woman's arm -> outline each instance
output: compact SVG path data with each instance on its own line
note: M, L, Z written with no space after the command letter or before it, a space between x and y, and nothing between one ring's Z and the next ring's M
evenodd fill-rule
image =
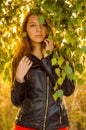
M12 103L16 106L20 106L23 100L24 100L25 94L25 81L24 83L20 83L16 80L15 79L12 85L11 92L11 99Z
M49 76L53 84L54 85L55 85L55 81L56 82L58 78L55 72L55 68L54 66L52 71L52 67L51 62L52 54L51 56L47 56L47 57L42 59L42 63L44 68ZM59 87L59 89L62 89L65 96L69 96L74 92L75 88L75 82L74 81L69 79L66 77L62 85L62 86Z
M13 81L11 91L11 100L14 105L17 106L21 105L21 104L25 97L25 92L26 84L25 77L27 73L31 67L32 65L32 61L26 56L24 56L20 61L19 63L16 71L13 75ZM14 70L14 66L15 62L13 62L13 68Z
M68 80L67 76L63 83L61 87L61 88L63 91L65 96L69 96L74 92L75 88L75 82L74 81L69 79Z

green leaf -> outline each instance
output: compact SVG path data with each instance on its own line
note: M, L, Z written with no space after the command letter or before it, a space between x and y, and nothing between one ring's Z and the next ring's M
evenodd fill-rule
M66 75L65 71L62 71L62 76L64 80L66 76Z
M75 67L76 71L77 70L81 75L83 71L83 65L78 63Z
M61 77L61 78L58 79L57 82L59 85L63 85L62 84L64 80L65 79Z
M43 55L47 54L50 55L51 54L50 50L43 49L42 52Z
M77 46L76 51L77 56L81 56L82 54L82 50L79 46L78 48Z
M62 98L63 94L63 90L59 89L61 90L57 90L53 95L53 97L55 101L59 98Z
M77 81L79 78L79 76L75 74L73 78L73 80Z
M57 59L55 58L53 58L51 59L52 65L56 65L57 63Z
M44 48L42 51L43 56L44 55L46 54L46 50Z
M67 75L70 80L75 80L75 78L74 73L69 73L71 74Z
M86 26L83 26L82 29L85 33L86 30Z
M84 53L86 53L86 46L85 46L81 47L81 48Z
M61 66L63 64L64 60L64 58L63 57L59 57L57 63L58 61L58 65Z
M39 19L39 23L42 24L46 21L45 20L43 16L40 16Z
M71 21L73 24L77 24L77 18L72 17L74 18L71 19Z
M69 62L67 61L65 61L67 67L68 65L69 67Z
M54 91L56 91L58 88L57 81L54 87Z
M50 50L46 50L46 52L49 56L51 54Z
M86 81L85 80L81 78L78 80L78 84L79 86L84 85L82 84Z
M61 89L57 91L58 98L59 96L61 98L63 95L63 89L62 91Z
M64 69L67 74L71 74L73 71L71 67L69 66L65 66Z
M55 92L53 95L54 100L56 101L58 98L58 96Z
M58 76L59 78L60 76L60 68L56 68L55 71Z

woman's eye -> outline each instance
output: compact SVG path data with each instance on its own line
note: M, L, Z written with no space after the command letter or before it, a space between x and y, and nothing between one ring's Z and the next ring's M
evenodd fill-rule
M42 26L47 26L47 24L45 23L43 23Z
M33 24L31 25L29 26L31 27L35 27L35 25Z

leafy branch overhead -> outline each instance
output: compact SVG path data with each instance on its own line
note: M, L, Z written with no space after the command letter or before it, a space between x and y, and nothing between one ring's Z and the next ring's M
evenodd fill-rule
M11 75L6 73L10 73L10 67L14 52L16 51L16 48L19 42L19 38L21 35L21 26L23 19L24 14L28 11L31 10L36 11L34 12L39 13L40 9L43 13L43 17L40 17L40 22L44 22L42 21L46 19L46 20L52 29L54 36L52 37L51 33L49 33L49 38L53 38L53 39L55 42L57 49L54 50L54 54L52 60L52 65L57 65L60 67L55 70L59 78L58 79L57 84L61 85L63 82L66 76L72 80L73 79L74 80L80 85L83 83L86 78L86 71L85 67L86 61L86 1L84 0L56 0L41 0L43 1L37 0L13 0L15 1L9 0L1 0L0 3L0 54L1 58L0 65L0 72L4 79L5 78L6 79L12 76ZM62 91L58 92L58 95L62 95ZM70 65L72 61L73 64L71 67ZM72 67L72 66L74 66L74 71Z

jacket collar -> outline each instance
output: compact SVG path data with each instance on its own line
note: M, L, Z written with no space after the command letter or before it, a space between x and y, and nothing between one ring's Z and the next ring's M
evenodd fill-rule
M41 60L34 55L32 53L29 57L33 63L32 66L33 67L42 66Z

